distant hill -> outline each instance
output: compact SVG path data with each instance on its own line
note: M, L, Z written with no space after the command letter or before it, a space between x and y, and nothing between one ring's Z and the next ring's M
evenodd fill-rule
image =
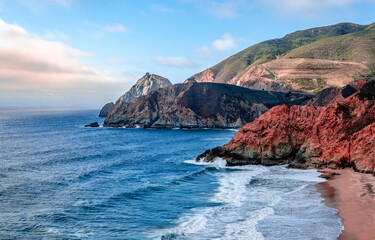
M350 23L340 23L335 25L298 31L287 35L282 38L265 41L249 47L212 67L189 78L198 82L206 82L227 83L255 89L273 90L277 91L300 90L311 92L316 92L328 87L342 87L357 78L365 78L375 70L375 23L368 25L361 25Z

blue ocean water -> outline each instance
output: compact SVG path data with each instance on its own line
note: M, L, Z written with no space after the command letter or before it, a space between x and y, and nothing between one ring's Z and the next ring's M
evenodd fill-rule
M232 130L164 130L93 128L83 128L85 124L104 120L96 117L99 111L89 110L0 110L0 239L305 239L335 239L341 233L342 225L336 210L325 206L314 185L322 180L316 171L289 169L282 166L268 167L261 166L225 167L225 161L220 159L212 164L194 163L195 157L205 150L228 142L236 132Z

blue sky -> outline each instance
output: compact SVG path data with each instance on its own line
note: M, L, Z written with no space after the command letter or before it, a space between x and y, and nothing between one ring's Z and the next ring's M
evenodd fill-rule
M214 65L229 56L251 45L268 39L281 37L293 31L343 22L353 22L365 25L374 22L375 0L210 0L206 1L190 0L129 1L111 0L106 1L84 0L0 0L0 103L0 107L28 106L33 107L79 107L100 108L104 103L115 100L142 76L147 72L153 73L169 78L173 84L182 82L192 75Z

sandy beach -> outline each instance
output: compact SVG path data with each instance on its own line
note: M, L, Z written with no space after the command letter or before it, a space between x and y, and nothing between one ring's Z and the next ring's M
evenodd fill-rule
M322 173L321 177L328 179L328 181L316 185L318 190L322 195L324 202L327 206L337 208L339 211L338 215L343 221L344 229L338 239L341 240L370 240L375 239L375 177L370 174L357 173L349 169L339 170L329 170L320 170Z

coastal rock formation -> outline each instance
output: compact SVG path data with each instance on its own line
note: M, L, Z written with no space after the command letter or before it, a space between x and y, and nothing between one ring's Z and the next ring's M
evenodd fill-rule
M237 128L241 127L245 124L254 120L273 106L285 103L298 103L309 97L299 93L290 93L259 91L226 84L204 83L189 82L184 84L177 84L169 87L156 90L147 95L128 103L122 102L116 105L112 112L108 115L103 126L114 127L131 127L158 128Z
M124 102L129 102L141 96L147 95L147 94L156 89L167 87L172 85L170 81L166 78L153 74L146 73L143 77L138 80L135 85L133 85L131 89L120 97L116 102L116 104L117 104L123 101Z
M355 94L341 101L325 107L318 107L309 105L301 106L280 105L273 108L254 121L241 128L228 144L205 152L199 156L196 160L204 159L209 162L220 156L227 161L229 165L260 164L268 165L285 164L295 167L305 168L310 167L321 168L325 167L336 168L351 167L357 171L375 173L375 81L370 81Z
M263 66L250 66L239 73L232 79L227 83L258 90L277 91L288 91L293 90L292 87L288 86L285 84L275 81L276 75L267 68Z
M98 116L101 117L105 117L111 112L115 105L113 102L111 102L106 104L105 104L101 110Z
M143 77L138 80L135 85L133 85L131 89L121 96L116 102L117 105L121 102L129 102L141 96L147 95L147 94L156 89L167 87L172 85L170 81L167 79L163 77L153 74L146 73ZM115 105L115 104L111 102L104 105L100 112L99 117L105 117L111 112Z
M94 122L92 123L84 126L87 127L99 127L100 126L98 122Z
M350 84L342 88L334 88L336 87L327 88L323 90L314 97L313 98L308 100L301 105L310 105L324 107L322 106L327 106L334 103L339 102L347 98L357 92L360 89L368 82L363 80L359 80L357 81L351 82Z

